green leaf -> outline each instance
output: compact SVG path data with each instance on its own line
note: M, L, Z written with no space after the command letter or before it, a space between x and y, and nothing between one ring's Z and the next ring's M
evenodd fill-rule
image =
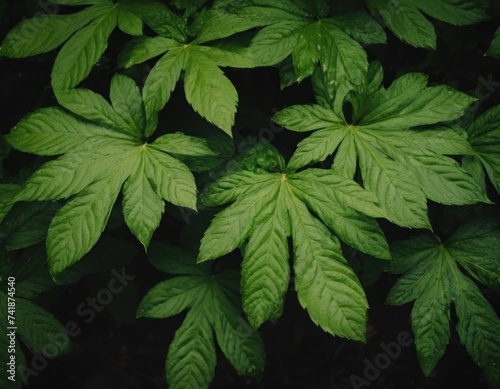
M266 27L259 32L252 41L249 51L250 55L258 66L269 66L274 65L282 61L290 54L297 43L298 37L297 31L301 28L308 24L307 22L295 21L282 21L273 25Z
M75 87L89 74L93 66L99 61L107 46L108 39L117 24L117 11L114 7L110 7L103 15L93 21L87 26L75 33L68 41L60 51L57 57L52 70L52 85L55 91L63 90Z
M358 142L356 138L356 146L358 153L361 172L365 188L377 194L379 201L383 208L387 213L388 219L399 225L403 226L419 228L429 228L430 224L427 214L426 200L416 178L410 170L388 158L382 153L376 149L368 146L362 141Z
M198 307L198 309L191 309L187 315L182 325L177 331L168 351L166 365L166 377L168 386L173 389L184 388L207 388L213 379L216 360L215 346L213 341L211 325L207 316L203 314L203 307Z
M155 65L147 77L143 90L143 98L147 116L148 126L146 136L151 135L154 129L150 124L152 116L162 109L168 101L173 90L180 76L185 60L185 56L184 51L173 49L163 56Z
M265 361L264 346L262 340L252 327L240 316L229 301L221 296L218 300L219 303L217 308L221 311L216 316L214 329L218 344L224 354L235 368L238 374L250 376L260 376L264 368Z
M163 200L154 190L144 171L144 155L141 161L137 168L136 172L129 177L125 182L123 188L123 201L122 205L125 221L130 230L143 245L147 249L154 232L159 225L165 208Z
M146 114L141 94L138 87L132 79L122 75L116 74L111 81L110 93L110 97L114 110L118 116L124 120L128 128L128 132L140 138L144 132L146 124Z
M121 133L128 134L140 139L141 133L134 128L129 126L122 116L100 95L87 89L81 88L65 90L57 93L57 98L59 103L65 108L77 115L90 121L95 122ZM50 116L55 115L54 111L48 111Z
M500 157L497 150L500 145L500 104L487 111L472 122L466 129L469 136L468 139L474 151L474 158L481 162L488 176L498 193L500 193Z
M49 15L45 14L28 19L22 21L9 32L4 40L0 49L0 55L12 58L23 58L39 54L48 52L60 46L74 33L89 23L100 13L109 8L106 6L93 6L73 15Z
M64 327L55 317L44 309L27 300L20 298L16 298L16 314L17 334L22 341L34 352L53 357L69 352L71 349L71 343Z
M500 373L498 369L500 362L500 339L499 335L500 327L500 321L497 315L491 306L481 293L475 284L463 276L459 278L457 274L456 280L457 284L455 288L457 296L456 310L458 318L457 331L461 341L477 365L482 368L493 387L500 385Z
M120 9L118 15L118 21L117 21L119 29L125 33L134 36L141 36L143 28L143 23L141 19L137 16L130 12L124 9Z
M489 202L483 185L477 185L478 179L472 176L448 155L473 155L474 151L456 127L440 125L438 123L457 119L475 99L444 86L427 87L427 76L417 73L407 74L397 79L386 90L382 85L381 67L375 62L369 68L369 73L357 88L343 84L336 88L330 87L337 77L324 72L314 72L313 83L319 105L292 106L275 114L274 119L277 123L295 131L314 131L310 136L300 141L287 167L292 171L311 163L322 161L334 153L332 169L350 180L356 175L358 162L364 188L376 193L387 219L402 226L421 228L428 228L426 198L444 204L470 204L478 202ZM353 110L353 123L347 123L342 119L345 100L351 103Z
M494 57L498 59L500 59L500 26L495 32L494 36L487 51L486 50L486 55ZM1 49L0 52L1 54Z
M230 81L226 78L221 70L206 56L199 52L192 50L189 54L184 81L185 92L187 101L191 104L194 110L207 120L220 128L229 135L232 136L231 128L234 123L234 118L238 101L238 96L236 90Z
M183 20L169 9L164 4L159 1L153 0L126 0L119 3L120 10L126 10L137 16L155 32L159 35L174 39L179 42L184 42L186 39L186 26Z
M43 108L27 116L18 123L6 137L7 141L15 148L21 151L41 155L56 155L70 152L79 149L94 148L100 144L104 138L109 142L113 142L113 140L121 140L125 141L129 138L123 134L86 121L81 120L73 116L58 108ZM85 108L84 113L88 111ZM94 112L89 108L89 111Z
M148 179L156 185L155 190L157 194L167 201L175 205L196 210L196 187L193 175L184 163L173 157L149 147L145 151L145 174Z
M126 43L118 58L118 67L128 68L141 63L158 56L173 48L181 46L180 44L175 40L159 36L151 38L145 36L141 36L133 39Z
M261 210L262 214L256 222L259 226L250 237L244 251L241 274L241 290L243 302L243 307L252 326L257 329L264 321L270 319L275 321L281 316L285 294L288 288L290 273L288 262L289 251L287 238L290 227L287 213L284 202L284 192L282 187L276 201L268 203Z
M286 108L276 113L273 117L273 121L281 125L286 125L290 130L304 132L316 130L327 127L333 127L345 124L344 120L336 115L332 110L324 108L319 105L295 105Z
M500 340L499 333L500 321L475 284L460 271L457 262L472 269L471 274L481 280L486 269L496 267L497 259L493 252L498 251L499 235L498 223L491 217L476 216L462 225L446 242L442 243L437 239L426 236L421 236L394 244L392 248L393 260L388 270L404 274L389 293L387 303L399 305L415 300L412 312L412 325L415 336L415 343L421 367L426 375L430 373L444 353L450 336L450 303L454 303L458 319L457 330L461 340L474 360L485 372L491 383L495 385L500 382L497 367L499 362ZM488 285L496 276L498 283L498 271L484 279Z
M179 132L176 133L163 135L157 138L151 147L155 148L159 150L173 155L197 157L208 156L215 156L217 154L209 148L205 140L197 137L189 136Z
M292 222L292 233L295 256L294 260L295 278L295 285L300 303L308 312L313 321L331 334L362 341L365 339L368 303L358 279L342 255L339 243L323 224L309 214L306 207L291 193L287 193L287 202Z
M372 103L373 109L362 118L363 125L385 130L390 130L415 127L422 125L432 124L448 120L452 120L462 116L466 109L475 99L455 90L451 87L443 86L425 87L426 77L418 73L410 73L399 78L384 92L379 93Z
M470 275L490 288L497 291L500 291L500 270L498 266L498 253L500 249L500 229L498 223L492 218L477 217L460 226L451 238L447 242L447 247L454 257L467 271Z
M436 49L436 37L433 25L425 18L424 13L436 19L441 20L454 25L466 25L475 23L486 19L487 16L478 1L448 0L424 0L417 3L410 0L369 0L368 4L370 8L375 9L379 11L387 25L399 39L414 46L419 47Z
M207 293L206 288L195 276L180 276L161 282L150 289L139 305L137 312L138 317L160 318L165 318L176 315L192 305L199 297Z
M277 196L279 188L279 183L277 175L275 182L254 190L249 190L245 197L242 197L230 206L218 214L212 221L211 225L205 233L202 239L198 261L204 261L217 258L230 252L240 246L247 237L251 230L253 220L263 206L271 201Z
M88 185L75 199L65 205L52 220L47 237L47 250L50 269L52 274L56 276L66 268L76 262L94 246L106 226L112 207L115 202L124 179L118 175L113 181L101 180Z

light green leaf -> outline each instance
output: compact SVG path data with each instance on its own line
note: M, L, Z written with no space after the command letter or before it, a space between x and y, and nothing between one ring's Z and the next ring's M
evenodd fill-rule
M155 191L159 195L165 200L175 205L190 208L196 211L196 187L193 175L184 163L173 157L149 147L145 151L145 175L156 186Z
M331 334L362 341L365 339L368 303L358 279L343 257L337 240L330 233L327 228L311 215L303 204L291 193L287 193L287 203L292 221L292 233L295 256L294 261L295 275L295 285L300 303L308 312L313 321Z
M324 108L319 105L295 105L286 108L278 112L273 116L273 120L278 124L285 126L289 129L295 131L304 132L316 130L328 127L334 127L337 125L344 125L346 124L344 120L336 115L332 110Z
M26 181L18 195L16 197L16 201L52 200L53 199L66 198L79 192L96 180L108 175L109 166L119 165L123 163L131 156L119 149L112 152L97 150L93 153L86 152L80 153L68 154L58 159L50 161L43 165Z
M291 170L297 169L308 164L318 162L326 159L329 155L333 154L339 145L347 135L347 132L344 125L336 125L331 127L319 130L314 133L300 142L290 160L288 167Z
M309 23L302 21L283 21L264 28L253 39L249 50L249 54L254 60L257 66L269 66L274 65L280 62L290 55L298 40L298 30Z
M108 11L74 34L68 41L60 51L55 61L52 71L52 85L55 91L63 90L75 87L89 74L93 66L99 61L107 46L108 39L117 24L117 10L112 6Z
M376 149L369 146L361 139L357 137L356 142L356 147L359 158L359 162L365 188L377 194L379 202L388 215L388 219L399 225L408 227L421 228L429 228L430 226L427 214L426 200L425 196L420 187L418 181L411 171L404 166L395 162Z
M172 39L167 38L160 36L152 37L141 36L143 37L137 37L126 43L118 58L118 67L128 68L141 63L158 56L173 48L181 46L178 42Z
M27 116L18 123L6 137L7 141L15 148L21 151L41 155L56 155L66 153L76 149L83 150L87 148L92 149L101 143L103 138L109 143L116 141L120 143L125 143L129 138L125 135L120 133L77 118L58 108L43 108Z
M363 125L386 130L406 128L452 120L462 116L466 109L475 99L455 90L451 87L443 86L426 87L422 82L424 76L417 73L409 73L396 80L385 92L381 92L373 102L373 109L362 118Z
M65 108L77 115L90 121L97 123L121 133L131 135L140 139L140 133L134 129L129 127L122 116L118 113L113 108L101 95L87 89L81 88L77 88L58 92L57 95L58 102Z
M140 138L144 132L146 123L146 117L145 110L141 94L138 87L133 80L128 77L117 74L111 79L110 97L114 110L121 119L126 122L128 128L128 132Z
M168 351L166 365L166 377L168 386L173 389L180 389L197 388L207 389L214 376L216 360L215 346L213 341L212 330L210 323L206 315L203 314L204 307L197 307L190 310L181 326L177 331Z
M215 206L234 201L248 193L261 188L263 189L271 185L276 181L276 177L272 175L259 174L243 170L235 173L226 175L220 178L209 186L200 196L200 200L202 204L210 206Z
M247 195L240 198L230 206L218 214L212 221L211 225L205 233L201 241L200 251L198 257L199 262L217 258L230 252L240 246L247 237L250 232L252 226L252 222L262 207L271 201L278 195L279 183L277 179L275 182L253 191L245 193Z
M79 193L77 197L65 205L52 220L48 233L46 245L51 273L55 276L76 262L94 246L106 226L112 207L115 202L124 179L118 175L111 180L100 180L89 185Z
M12 58L22 58L48 52L60 46L74 33L92 21L98 15L109 9L109 6L94 6L72 15L51 15L45 14L24 20L17 25L9 32L4 40L0 49L0 56L4 56Z
M290 269L288 263L289 251L287 238L290 227L287 213L284 202L284 189L280 187L280 191L276 200L265 205L261 210L262 214L255 222L259 227L252 233L244 250L244 256L241 273L241 290L244 309L250 322L254 328L258 328L263 322L269 319L276 321L281 315L283 307L285 294L288 288Z
M143 23L141 19L137 16L130 12L124 9L120 9L118 15L118 28L125 33L134 36L141 36L143 28Z
M137 311L137 317L144 317L161 319L176 315L192 305L196 301L207 292L206 287L201 281L199 277L191 276L180 276L159 283L149 290L147 294L142 299Z
M154 190L144 171L144 155L142 155L140 164L138 164L136 172L125 181L123 188L123 201L122 205L125 221L130 230L143 245L147 249L154 232L159 225L164 211L164 204L163 200Z
M189 60L185 69L184 87L187 101L191 104L194 110L207 120L215 125L231 136L238 100L237 91L229 80L224 75L214 62L199 52L189 51Z
M181 73L181 71L184 66L185 56L184 51L176 49L172 49L157 62L147 77L143 90L143 98L146 111L148 126L145 135L148 136L152 134L156 126L151 124L154 120L150 119L155 116L157 112L161 110L169 100L170 96L176 85Z
M35 352L43 354L52 357L58 356L71 351L71 343L63 325L50 313L26 299L16 298L16 314L17 334L22 341L31 349Z
M378 258L389 259L390 257L387 243L382 231L376 221L359 213L348 207L344 202L344 204L336 202L336 193L331 197L333 191L322 191L325 186L316 184L308 185L302 185L303 182L290 177L291 188L294 194L310 208L323 222L327 226L342 240L348 245Z
M218 155L208 147L206 141L203 139L183 134L183 133L179 132L175 133L163 135L157 138L151 146L152 147L159 150L173 155L197 157L206 156L213 156Z

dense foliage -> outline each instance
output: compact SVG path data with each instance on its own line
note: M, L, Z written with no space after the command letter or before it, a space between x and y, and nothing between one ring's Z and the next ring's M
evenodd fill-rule
M258 329L279 320L292 293L313 322L328 334L366 343L370 287L390 282L387 305L411 304L411 326L420 368L427 377L436 367L452 337L457 336L492 388L500 386L500 321L494 307L500 287L500 219L496 204L500 193L500 107L486 97L498 95L492 74L480 81L487 91L463 88L457 74L435 79L431 55L446 55L443 34L466 30L483 66L500 68L499 7L489 0L368 0L364 1L286 0L170 0L53 0L36 3L37 14L11 20L0 50L4 63L14 67L31 56L51 65L50 86L46 84L47 101L35 101L0 139L0 282L0 320L3 329L15 327L15 338L0 338L0 360L5 367L14 354L17 372L1 370L1 386L19 388L36 376L30 355L52 358L69 352L77 330L50 308L67 290L96 275L111 271L114 278L95 294L104 307L134 279L124 268L153 266L154 282L147 282L140 303L124 299L140 318L163 319L182 314L166 354L165 375L168 388L208 388L215 375L218 358L224 358L241 374L258 381L274 361L265 359L265 344ZM272 80L288 98L274 113L263 113L273 130L259 131L255 111L244 114L239 111L239 84L230 75L259 78L270 68L275 70ZM394 68L382 50L410 50L419 65ZM371 384L366 377L351 376L346 388ZM276 89L253 91L257 99ZM454 49L457 54L469 52L465 44ZM470 30L470 25L484 27L487 33ZM99 310L86 311L91 322ZM185 99L191 110L181 109Z

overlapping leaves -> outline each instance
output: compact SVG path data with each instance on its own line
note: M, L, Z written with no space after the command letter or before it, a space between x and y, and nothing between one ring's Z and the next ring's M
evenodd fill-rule
M386 37L382 27L364 11L360 11L328 17L329 8L326 2L321 0L313 1L300 0L296 1L276 0L272 1L256 0L247 0L239 3L234 12L251 20L255 20L262 28L253 39L249 51L256 64L260 66L268 66L278 64L290 56L293 64L294 81L298 82L311 75L319 62L333 84L347 84L351 88L361 83L368 64L366 54L360 43L385 43Z
M159 35L155 37L141 37L131 41L122 53L119 60L120 65L127 68L158 56L162 55L150 72L144 86L143 94L147 115L153 123L158 112L165 106L183 71L184 71L184 89L187 100L200 115L230 135L238 102L237 90L219 67L253 67L253 62L246 53L245 47L240 43L218 43L206 44L207 42L217 40L252 27L255 24L242 23L243 18L233 15L229 16L230 20L236 18L240 23L228 25L231 21L220 17L224 15L213 9L199 14L190 26L181 17L176 17L176 24L180 24L189 35L175 36L169 31L155 30ZM188 36L193 37L188 43Z
M249 153L246 160L240 162L242 169L231 173L219 179L202 194L201 203L212 206L233 203L216 215L202 240L198 260L204 261L222 256L245 244L242 268L242 284L243 307L255 328L268 319L276 320L280 315L290 276L288 238L292 236L294 253L295 288L302 306L307 309L313 321L332 334L359 340L364 339L365 333L367 303L361 286L356 276L343 257L337 236L351 246L380 258L389 258L388 247L382 232L373 217L383 216L375 195L365 190L352 180L343 177L330 170L312 169L297 173L286 169L282 156L272 147L261 143Z
M63 90L75 87L88 76L94 66L100 59L107 47L108 39L117 26L122 31L133 36L142 36L143 20L147 23L152 23L151 14L168 21L174 15L164 5L156 1L132 0L125 0L115 4L112 0L97 0L89 1L69 0L65 1L57 0L50 2L63 5L90 5L77 13L62 15L53 13L55 5L48 6L45 13L23 21L11 30L3 42L0 51L0 55L12 58L23 58L51 51L63 45L57 56L52 71L52 85L55 91ZM175 31L179 34L178 30L167 26L166 30Z
M165 244L152 244L149 258L153 265L161 270L176 276L160 283L153 287L142 300L138 308L137 317L167 318L188 310L187 315L169 347L166 364L166 375L169 388L207 388L213 378L216 361L216 352L213 333L222 352L240 374L258 376L262 373L265 359L263 343L260 337L240 315L238 275L230 271L214 275L207 264L196 264L196 259L180 249L171 247Z
M6 139L19 150L45 156L62 155L57 159L47 162L30 177L16 196L15 201L38 201L72 197L58 212L50 224L47 239L48 259L52 273L56 275L86 254L97 241L107 222L111 209L123 187L122 207L126 222L133 234L147 247L153 233L160 221L164 208L164 200L181 207L196 208L196 189L194 179L186 165L174 156L184 155L192 156L213 154L203 140L178 133L162 135L150 144L144 141L147 121L141 95L133 80L117 74L112 80L110 94L111 104L99 95L84 89L77 89L61 94L61 101L67 109L76 113L79 117L59 108L44 108L28 116L15 126Z
M376 194L390 221L403 226L429 229L426 198L442 204L469 204L488 201L484 190L470 174L448 155L467 155L473 152L467 140L451 127L435 124L459 118L474 99L447 86L427 87L427 76L419 73L406 74L397 79L387 89L382 86L382 71L377 63L372 63L364 86L357 91L352 91L346 96L353 108L352 123L348 123L343 112L345 93L340 89L333 89L320 77L315 77L315 88L318 104L291 106L275 114L274 120L288 129L301 132L314 131L312 135L300 142L288 165L294 169L323 160L335 153L332 169L347 178L354 178L358 165L364 186Z
M423 236L396 243L390 247L393 258L388 270L395 273L403 273L391 291L387 299L388 303L398 305L414 301L412 312L412 325L415 336L415 343L421 367L426 375L430 373L444 353L450 337L450 306L453 301L457 318L456 328L461 341L476 363L484 370L490 381L496 385L500 385L500 319L474 282L459 269L465 269L470 277L495 290L500 290L500 268L498 264L500 245L500 230L497 221L490 217L476 217L461 225L455 233L445 242L440 242L436 236Z
M405 42L417 47L429 48L436 49L436 35L433 24L424 16L424 14L441 21L454 25L458 25L462 26L476 23L481 21L487 19L484 2L480 0L421 0L417 2L410 0L367 0L367 5L372 9L378 11L387 25L398 38Z

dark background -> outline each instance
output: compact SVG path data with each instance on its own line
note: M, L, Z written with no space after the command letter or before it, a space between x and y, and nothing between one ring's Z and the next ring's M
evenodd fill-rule
M121 388L165 388L164 365L168 346L183 316L163 320L135 319L135 310L141 297L165 276L151 266L141 248L124 225L117 211L105 235L115 240L116 245L103 246L100 254L127 265L127 272L136 277L133 283L87 325L76 308L107 284L112 275L107 271L86 277L76 284L55 290L39 300L64 324L72 320L78 323L82 333L73 338L74 352L50 361L39 375L30 379L29 388L71 388L76 389ZM363 379L367 363L373 363L384 351L381 345L395 342L404 331L411 333L409 319L411 304L398 307L387 306L383 302L395 280L394 276L383 274L378 278L360 266L360 276L367 286L366 291L370 305L367 343L363 344L330 336L314 325L299 305L293 290L289 291L283 316L276 324L265 323L260 330L266 344L267 364L261 382L239 377L220 352L212 388L258 388L323 389L354 388L350 380L353 374ZM453 27L434 20L438 38L438 50L434 52L412 48L400 42L388 32L388 44L365 47L370 58L381 60L385 71L385 83L389 84L397 75L411 71L420 71L429 74L431 83L448 84L480 98L479 112L500 103L499 87L490 92L481 85L480 77L500 82L500 61L483 56L499 23L499 18L468 27ZM487 388L484 377L461 345L453 329L452 336L445 355L427 379L420 370L413 345L402 347L399 356L391 360L390 366L371 376L370 386L361 384L356 387L389 388L454 388L458 387ZM309 80L281 91L277 69L256 69L248 70L226 69L226 73L239 91L240 100L236 131L241 136L256 139L261 129L271 127L270 118L274 112L287 105L314 101ZM19 60L0 58L0 131L4 135L25 115L41 107L56 104L50 85L50 72L57 51L35 57ZM169 208L154 238L174 244L194 242L211 215L192 216L187 226L178 210ZM114 32L105 56L83 85L106 96L110 78L116 70L116 57L127 37L119 32ZM182 90L177 89L162 116L160 124L168 127L168 131L207 127L192 111L185 101ZM0 2L0 39L21 19L38 11L37 1ZM3 165L8 177L24 176L44 160L12 150ZM275 131L272 143L288 157L302 135L296 133ZM389 241L406 238L417 232L382 224ZM217 261L220 268L237 268L241 259L237 252ZM430 203L431 220L440 222L445 208ZM132 75L140 82L153 62L134 70ZM499 297L485 291L487 297L499 312ZM27 361L34 357L26 349ZM246 142L236 136L236 142Z

